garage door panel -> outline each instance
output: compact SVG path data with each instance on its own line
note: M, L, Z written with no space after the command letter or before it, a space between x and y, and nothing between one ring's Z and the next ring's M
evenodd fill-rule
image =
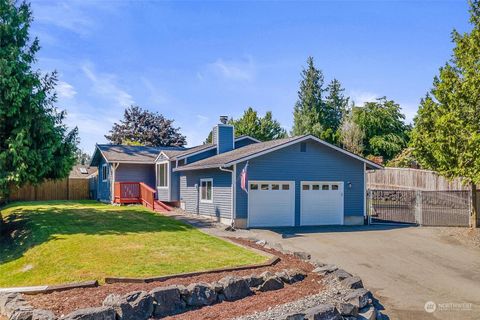
M301 217L300 221L301 225L322 225L343 224L344 208L343 182L302 181L301 186Z
M295 193L294 182L290 181L283 182L275 181L249 181L249 227L256 227L294 226L295 206Z

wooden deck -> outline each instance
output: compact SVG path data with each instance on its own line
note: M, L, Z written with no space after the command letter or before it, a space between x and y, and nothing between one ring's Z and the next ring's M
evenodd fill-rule
M154 211L160 212L171 211L172 209L171 207L164 203L155 199L155 195L156 191L152 188L142 182L115 182L114 189L114 203L125 204L141 204L146 207Z

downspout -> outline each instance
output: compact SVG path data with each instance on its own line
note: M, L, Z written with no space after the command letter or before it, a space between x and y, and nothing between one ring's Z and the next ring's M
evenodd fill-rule
M231 226L234 230L235 228L235 199L236 179L236 165L233 166L234 170L227 169L221 166L220 165L219 170L226 172L230 172L232 176L231 181L232 179L231 198L231 215L232 219Z
M111 203L114 203L114 197L115 179L115 174L117 167L118 169L119 163L112 163L112 174L111 191Z

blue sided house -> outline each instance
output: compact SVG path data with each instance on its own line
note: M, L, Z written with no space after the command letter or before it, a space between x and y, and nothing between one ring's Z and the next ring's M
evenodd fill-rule
M162 205L177 206L189 213L210 216L225 224L233 224L238 228L328 225L363 225L366 214L366 170L383 168L377 164L310 135L299 136L263 142L247 136L235 137L235 130L233 126L221 123L213 128L212 143L187 149L179 148L161 148L109 145L97 145L91 165L98 166L98 200L116 202L119 192L114 188L122 182L137 182L149 186L154 194L155 202Z

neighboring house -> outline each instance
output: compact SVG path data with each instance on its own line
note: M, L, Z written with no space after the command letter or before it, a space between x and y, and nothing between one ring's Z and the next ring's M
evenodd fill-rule
M72 169L69 175L69 179L88 179L88 185L89 195L90 199L97 199L97 195L98 175L98 167L92 167L85 165L75 165Z
M130 177L138 176L137 180L155 185L157 200L182 207L187 212L211 216L226 224L232 223L239 227L278 227L282 226L363 224L366 213L366 184L365 173L367 169L381 169L381 166L310 135L299 136L264 142L259 141L247 136L234 138L234 127L222 123L214 127L212 139L213 143L182 150L163 149L154 157L148 156L149 170L141 173L135 167L141 163L129 163ZM114 163L108 155L100 157L108 146L102 145L96 147L99 152L94 154L95 163L101 166ZM246 189L242 190L241 173L248 163ZM116 168L117 173L113 180L118 181L118 170L122 165ZM124 146L109 146L117 148L119 153ZM135 152L131 150L130 157L136 157ZM150 150L153 155L156 150Z

